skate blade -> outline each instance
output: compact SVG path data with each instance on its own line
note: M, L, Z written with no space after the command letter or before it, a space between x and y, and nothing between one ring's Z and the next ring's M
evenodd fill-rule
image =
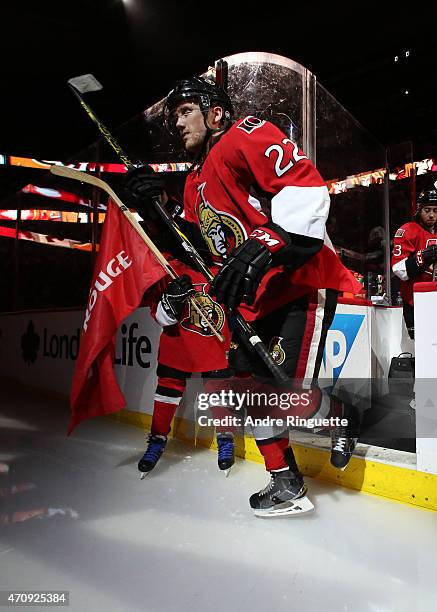
M351 460L353 455L352 455L348 461L346 465L340 468L337 468L341 470L339 471L344 471L349 467L350 463Z
M226 478L229 476L229 472L230 473L232 468L228 468L228 469L223 470L223 472Z
M295 515L314 511L314 506L307 496L300 497L302 498L287 501L277 505L273 508L267 509L253 509L254 513L256 516L265 518L278 516Z
M140 478L140 480L144 480L146 477L150 472L142 472Z
M341 467L339 466L337 466L331 463L332 467L334 467L336 470L344 472L347 468L349 465L349 460L348 463L345 465Z

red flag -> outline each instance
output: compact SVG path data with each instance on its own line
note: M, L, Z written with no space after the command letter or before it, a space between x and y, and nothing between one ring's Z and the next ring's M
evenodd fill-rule
M99 253L96 262L84 322L79 352L71 389L71 408L72 414L68 429L68 435L79 422L87 418L115 412L125 407L126 401L117 383L113 367L115 352L115 334L121 322L138 307L145 291L167 274L157 261L140 236L126 219L118 207L110 200L103 229Z

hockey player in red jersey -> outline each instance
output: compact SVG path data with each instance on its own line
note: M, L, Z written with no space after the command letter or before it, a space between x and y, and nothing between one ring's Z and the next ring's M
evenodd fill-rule
M413 220L401 226L395 233L392 260L392 271L402 281L400 287L403 304L403 310L404 318L410 338L414 339L414 324L413 287L415 282L424 282L432 280L433 270L434 265L437 261L437 189L435 184L433 188L422 190L417 199L417 209Z
M142 306L148 306L152 316L162 328L159 344L157 371L157 385L155 391L151 430L146 451L137 466L143 477L153 469L164 452L173 418L184 394L187 382L194 373L201 373L203 378L215 380L229 377L227 358L230 342L230 334L224 309L207 294L209 286L202 274L191 267L184 251L178 248L152 207L142 206L126 192L125 199L129 204L138 209L147 227L147 232L178 276L174 281L166 276L147 291L143 298ZM218 466L227 476L234 462L233 428L217 427ZM215 336L202 318L192 307L188 299L192 294L216 330L223 337L223 343ZM167 212L172 216L176 216L180 205L172 197L166 204ZM205 256L205 247L200 235L191 235L192 240ZM221 407L210 407L214 418L219 419L227 414ZM142 172L151 172L144 168Z
M195 77L179 82L167 97L165 110L168 124L177 131L194 163L185 184L183 222L198 226L214 260L221 267L212 284L211 293L217 296L217 301L230 308L238 307L263 339L274 351L278 363L289 376L310 380L317 378L327 333L334 316L338 292L361 290L352 275L341 264L325 234L325 225L329 209L329 198L327 186L305 154L274 125L255 117L233 121L232 103L226 93L211 80ZM263 438L257 437L257 444L271 477L268 487L250 497L250 504L256 515L296 514L314 508L306 496L306 487L289 446L288 429ZM334 435L331 462L339 467L345 467L351 455L355 441L350 431L341 430ZM245 370L266 377L266 371L243 346L237 346L230 354L229 363L237 371ZM145 177L135 185L131 180L131 190L139 199L153 196L159 188L159 177Z
M150 472L155 466L165 449L172 421L186 388L187 381L193 373L202 373L203 378L216 379L228 377L227 358L230 341L230 334L227 324L224 309L207 294L207 285L202 275L166 253L166 258L179 277L171 282L166 277L146 293L143 305L150 307L152 316L162 328L160 339L157 372L158 379L155 394L151 430L148 440L148 446L137 467L143 476ZM219 427L217 431L218 466L227 476L234 462L234 449L233 430ZM222 344L215 336L187 300L190 295L194 296L216 329L223 337ZM223 414L219 407L212 409L214 418L220 418Z

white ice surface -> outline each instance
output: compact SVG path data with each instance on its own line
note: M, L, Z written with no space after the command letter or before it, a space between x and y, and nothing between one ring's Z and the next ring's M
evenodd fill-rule
M248 505L248 496L264 486L269 479L261 465L238 460L228 478L218 471L215 453L171 440L159 466L142 482L135 466L143 451L145 436L139 429L97 418L80 425L70 438L64 437L68 418L64 403L45 399L26 391L3 387L0 396L0 460L12 469L0 473L0 590L59 589L70 591L70 611L243 612L247 611L362 612L435 612L437 608L437 514L308 479L309 493L317 512L299 517L260 519L253 516ZM52 507L51 516L11 523L17 512ZM27 491L8 494L8 487L32 482Z

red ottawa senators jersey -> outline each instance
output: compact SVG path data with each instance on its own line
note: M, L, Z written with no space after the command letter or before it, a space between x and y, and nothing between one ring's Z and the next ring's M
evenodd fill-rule
M180 323L163 327L160 339L158 360L161 364L187 372L205 372L228 368L227 357L230 345L230 334L224 309L208 293L209 285L201 273L196 271L179 261L164 253L167 260L178 275L187 274L191 279L196 290L196 298L204 311L217 330L224 338L224 343L220 341L211 331L188 301ZM148 291L143 299L142 305L150 307L152 316L156 319L156 312L160 299L171 279L167 276L157 283Z
M415 221L411 221L401 226L395 233L392 260L392 267L393 273L403 281L400 288L403 301L413 306L413 291L414 283L431 281L432 277L433 269L432 265L413 279L409 279L406 267L406 259L413 253L417 253L430 246L437 244L437 234L430 232ZM417 258L420 259L420 252Z
M263 278L253 306L241 305L240 310L249 321L256 319L281 306L315 289L328 288L355 293L362 293L362 288L340 261L326 235L325 225L329 210L330 199L326 184L308 157L273 124L255 117L247 117L235 122L212 148L203 164L193 168L186 181L184 196L184 216L187 221L197 223L214 259L220 266L224 257L248 238L252 231L269 223L269 218L289 232L323 240L325 244L321 251L293 273L280 265L270 269Z

